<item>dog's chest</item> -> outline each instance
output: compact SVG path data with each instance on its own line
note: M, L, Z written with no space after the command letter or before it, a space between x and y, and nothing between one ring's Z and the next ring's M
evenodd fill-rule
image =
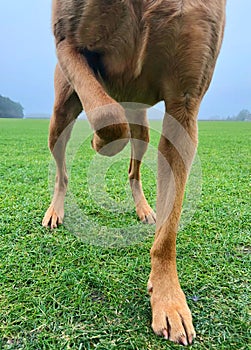
M160 48L158 36L148 33L146 38L144 34L139 36L135 41L128 44L130 40L124 40L116 39L116 47L113 41L105 43L104 48L99 48L98 51L85 49L83 52L95 74L110 95L117 100L123 102L131 101L151 104L155 104L163 98L162 93L162 87L161 83L163 79L163 74L167 73L167 63L170 59L169 51L166 44L166 51L163 42L163 36Z
M164 74L166 78L170 61L170 52L173 51L168 39L168 33L170 30L170 22L168 19L175 17L179 12L179 7L171 9L163 5L164 1L160 2L162 5L145 20L144 17L145 12L140 7L135 10L136 2L124 1L126 2L114 2L113 6L103 8L104 13L100 13L102 7L92 8L86 5L85 10L77 28L75 37L77 46L82 47L82 51L86 57L90 66L107 91L116 99L120 101L133 101L147 103L155 103L162 99L161 83ZM98 4L103 4L100 0Z

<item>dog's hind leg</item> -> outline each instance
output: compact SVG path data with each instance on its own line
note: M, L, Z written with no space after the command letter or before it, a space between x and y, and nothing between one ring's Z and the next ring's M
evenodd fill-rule
M131 157L129 171L129 179L133 197L135 203L137 215L143 223L154 224L156 220L155 213L149 205L145 197L142 186L140 175L140 168L143 157L147 149L149 141L149 127L148 123L145 109L132 110L129 113L127 112L127 117L129 121L131 136Z
M82 105L76 93L66 79L58 65L57 64L55 71L55 100L53 113L50 124L49 139L49 147L55 159L57 168L55 185L53 198L51 204L45 214L42 224L45 227L55 228L62 223L64 215L64 201L68 182L65 161L65 154L66 146L70 136L75 120L82 110Z

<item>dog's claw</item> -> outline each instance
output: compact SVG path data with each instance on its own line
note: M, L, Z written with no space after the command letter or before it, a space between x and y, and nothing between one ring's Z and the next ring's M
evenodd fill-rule
M195 337L195 332L193 335L189 335L188 338L188 344L191 345L192 345L193 341Z
M187 340L185 336L181 336L179 340L179 344L184 345L182 346L187 346L188 344Z
M151 211L147 216L146 214L144 220L141 221L145 224L149 224L152 225L156 223L156 215L154 211L152 209Z
M165 340L168 340L168 333L166 329L164 329L163 332L163 336Z

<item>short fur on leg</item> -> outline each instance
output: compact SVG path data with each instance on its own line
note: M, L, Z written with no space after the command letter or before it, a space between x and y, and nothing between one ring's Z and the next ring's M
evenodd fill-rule
M140 168L143 156L147 150L148 145L149 141L149 126L145 109L131 109L126 111L130 127L131 140L131 157L129 171L129 179L133 197L135 203L136 209L137 214L140 220L144 223L151 224L155 224L156 220L156 216L153 210L149 205L146 199L143 191L140 173Z
M118 102L132 102L151 106L160 101L165 101L166 111L159 147L158 164L158 181L155 241L151 250L151 261L152 267L148 286L151 296L152 316L152 327L155 333L174 342L185 345L190 344L195 336L191 314L178 279L176 264L176 239L186 181L197 145L197 124L196 119L201 101L209 86L222 42L225 20L225 0L163 0L149 1L119 0L53 0L53 9L52 22L58 60L55 76L55 103L50 128L49 144L57 165L57 173L54 196L51 204L44 217L43 226L56 227L63 219L63 205L67 184L67 177L64 158L66 145L75 119L83 108L86 113L90 124L94 131L93 146L101 154L112 155L124 148L131 135L132 158L129 173L130 182L138 215L143 220L154 221L155 217L145 199L140 180L140 164L148 142L148 128L135 126L137 122L128 122L125 111Z

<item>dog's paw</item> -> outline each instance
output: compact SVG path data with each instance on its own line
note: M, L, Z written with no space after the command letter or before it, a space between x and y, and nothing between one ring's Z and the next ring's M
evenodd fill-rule
M129 140L128 132L126 132L126 134L121 137L121 138L113 140L112 139L108 140L103 139L98 136L98 134L94 133L92 141L91 140L92 147L95 151L102 155L111 157L122 151L127 144Z
M42 224L43 227L49 227L52 229L56 228L61 224L63 223L63 219L64 213L60 210L56 211L54 205L50 205L50 206L46 212L43 219Z
M146 203L140 204L139 203L136 207L136 211L139 218L142 222L142 223L147 224L155 224L156 222L156 215L154 211L152 209L148 204L147 201Z
M191 313L187 305L185 296L181 289L161 291L161 292L154 288L150 281L148 284L148 290L151 295L152 315L152 328L155 334L163 337L168 340L183 345L191 345L196 335L193 325Z
M115 103L116 104L111 104L97 108L87 114L91 125L94 130L94 134L92 142L92 147L98 152L103 155L112 156L116 154L122 150L128 142L130 137L130 131L128 123L125 114L124 110L119 104Z

